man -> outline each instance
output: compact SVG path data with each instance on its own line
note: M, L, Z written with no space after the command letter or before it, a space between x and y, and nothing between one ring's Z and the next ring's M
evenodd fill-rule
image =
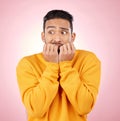
M100 80L100 62L96 56L91 52L83 50L76 50L73 43L75 39L75 33L73 33L73 26L72 24L73 18L71 14L65 11L61 10L52 10L47 13L44 18L43 31L41 35L42 39L45 44L44 45L43 52L22 58L17 67L17 73L18 83L22 99L28 114L28 121L87 121L87 115L92 109L95 103L98 92Z

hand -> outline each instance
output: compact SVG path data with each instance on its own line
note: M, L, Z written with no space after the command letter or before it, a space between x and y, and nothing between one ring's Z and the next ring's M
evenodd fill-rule
M45 44L43 50L44 59L49 62L59 63L58 62L58 46L57 46L54 44Z
M71 61L73 59L75 52L75 48L73 44L74 43L66 43L68 44L64 44L64 45L60 47L59 60L59 62L64 61Z

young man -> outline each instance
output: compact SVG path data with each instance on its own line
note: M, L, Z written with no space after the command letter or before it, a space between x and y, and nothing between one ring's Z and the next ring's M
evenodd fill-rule
M75 39L75 33L73 33L73 27L72 23L73 19L72 15L65 11L61 10L53 10L49 12L44 18L43 29L41 36L44 43L43 52L22 58L17 67L17 73L18 83L22 99L28 114L28 121L87 121L87 115L92 109L95 103L98 92L100 80L100 62L96 56L91 52L86 51L82 50L75 50L73 43Z

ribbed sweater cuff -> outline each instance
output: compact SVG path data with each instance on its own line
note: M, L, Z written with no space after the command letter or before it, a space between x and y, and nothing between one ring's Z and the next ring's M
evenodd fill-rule
M68 71L68 68L72 68L72 64L71 61L63 61L65 62L61 62L59 63L60 69L60 73L67 71Z
M44 77L53 82L56 82L58 78L59 67L58 64L54 63L47 63L46 68L43 74Z

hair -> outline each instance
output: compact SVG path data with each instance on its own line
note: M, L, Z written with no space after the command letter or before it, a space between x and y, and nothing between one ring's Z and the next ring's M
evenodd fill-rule
M73 32L73 26L72 21L73 23L73 17L69 12L62 10L53 10L49 11L44 17L43 20L43 29L45 32L45 25L47 20L54 19L58 18L68 20L70 24L71 32Z

